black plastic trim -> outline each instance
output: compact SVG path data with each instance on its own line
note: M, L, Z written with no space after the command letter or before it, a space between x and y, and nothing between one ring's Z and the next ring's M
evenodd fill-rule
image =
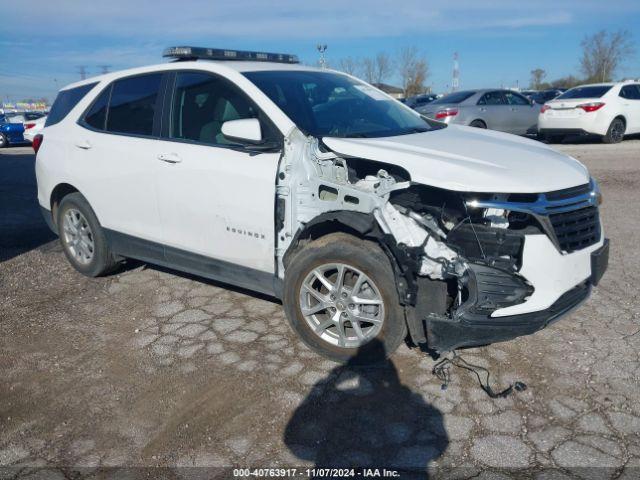
M207 278L279 298L279 292L282 288L278 288L275 275L271 273L257 270L175 248L108 229L104 229L105 235L113 252L117 254Z
M40 206L40 210L47 225L53 233L58 234L57 228L53 220L52 213L50 210L42 206Z

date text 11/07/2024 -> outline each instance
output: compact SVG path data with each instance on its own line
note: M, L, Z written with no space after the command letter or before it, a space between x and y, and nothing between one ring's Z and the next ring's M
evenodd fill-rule
M302 469L292 468L258 468L248 469L234 469L233 474L234 478L248 478L252 477L265 478L292 477L315 478L354 478L358 477L365 478L396 478L400 477L400 473L396 470L392 470L383 468L369 468L355 469L351 468L347 469L339 468L306 468Z

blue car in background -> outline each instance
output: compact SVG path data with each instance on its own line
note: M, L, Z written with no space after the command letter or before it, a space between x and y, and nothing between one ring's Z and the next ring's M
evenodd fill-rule
M0 114L0 149L12 145L20 145L29 144L29 142L23 138L24 128L24 123L27 121L35 120L45 114L27 112L23 113L12 113Z

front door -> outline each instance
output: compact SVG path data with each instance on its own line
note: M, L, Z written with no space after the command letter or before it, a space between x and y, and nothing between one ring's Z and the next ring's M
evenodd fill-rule
M176 73L170 101L170 116L163 140L157 142L155 153L159 167L157 179L158 202L167 259L169 263L177 264L198 261L193 254L217 261L223 270L225 263L269 273L274 273L274 233L275 181L280 151L254 151L224 137L220 129L225 121L247 118L260 118L263 138L276 144L279 135L245 93L227 80L207 72L181 71Z

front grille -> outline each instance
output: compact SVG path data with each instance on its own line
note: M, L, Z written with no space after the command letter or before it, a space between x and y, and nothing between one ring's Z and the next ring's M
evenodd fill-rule
M569 253L596 244L600 238L600 223L599 219L598 208L594 206L587 207L563 213L558 213L549 215L556 236L561 249Z
M545 196L548 201L554 201L567 199L589 194L591 190L591 184L585 184L579 186L545 193Z

